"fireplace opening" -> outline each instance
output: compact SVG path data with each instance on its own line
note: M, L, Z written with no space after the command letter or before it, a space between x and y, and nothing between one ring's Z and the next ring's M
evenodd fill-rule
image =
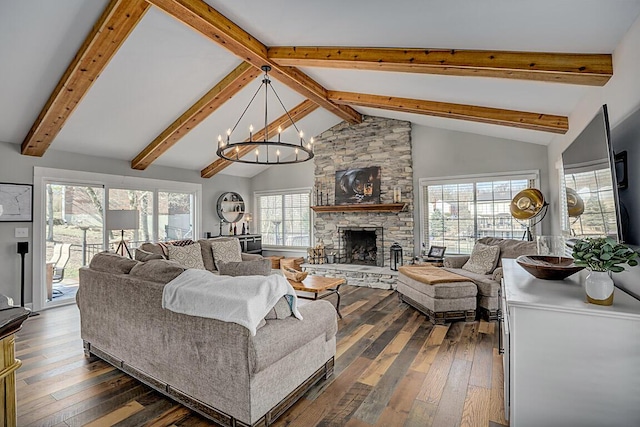
M383 236L382 227L339 227L340 243L338 258L340 263L362 265L383 266L384 262L383 251Z

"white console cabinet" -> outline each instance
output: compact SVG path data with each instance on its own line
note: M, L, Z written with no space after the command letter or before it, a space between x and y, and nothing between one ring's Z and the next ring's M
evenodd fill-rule
M640 301L616 288L613 306L607 307L587 304L582 283L586 272L578 273L562 281L536 280L513 260L503 259L504 277L502 287L501 345L504 349L505 377L505 401L511 427L544 426L610 426L640 426Z

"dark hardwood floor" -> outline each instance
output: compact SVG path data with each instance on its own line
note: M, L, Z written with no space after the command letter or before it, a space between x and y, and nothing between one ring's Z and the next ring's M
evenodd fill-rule
M277 426L478 426L482 427L508 425L503 415L502 357L497 352L496 324L482 321L469 323L459 322L446 326L433 326L424 316L400 301L392 291L345 286L342 301L342 319L339 326L335 374L330 380L315 387L276 422ZM213 425L204 418L177 404L98 359L84 357L79 332L79 314L75 305L46 311L42 315L28 319L16 338L16 355L24 364L17 372L18 426L200 426Z

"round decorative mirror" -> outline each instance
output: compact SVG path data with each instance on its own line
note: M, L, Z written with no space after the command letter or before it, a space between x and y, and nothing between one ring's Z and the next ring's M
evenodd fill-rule
M245 206L243 198L237 192L225 192L220 195L217 202L217 213L222 222L229 223L234 223L239 221L243 218L245 210Z

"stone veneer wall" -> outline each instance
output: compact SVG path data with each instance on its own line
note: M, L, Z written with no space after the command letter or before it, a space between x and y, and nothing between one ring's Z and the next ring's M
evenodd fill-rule
M338 250L338 226L384 227L384 266L389 268L390 246L395 242L402 246L404 263L408 264L414 254L414 237L413 210L414 202L411 136L411 122L364 115L362 123L354 125L343 122L324 132L318 136L314 144L315 162L315 185L320 184L325 192L329 190L329 205L335 204L334 192L335 171L355 168L381 166L381 203L393 203L393 190L397 185L401 189L402 201L408 204L406 211L398 213L373 213L359 212L337 213L315 213L314 236L316 243L323 242L327 250Z

